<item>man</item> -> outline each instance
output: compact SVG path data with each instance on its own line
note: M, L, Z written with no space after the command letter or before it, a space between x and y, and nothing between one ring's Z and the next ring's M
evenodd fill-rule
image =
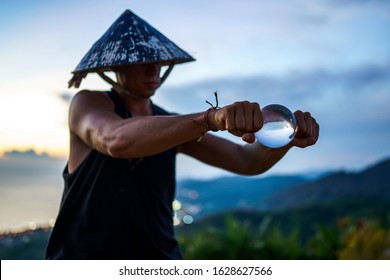
M307 147L316 143L319 132L319 126L309 113L295 112L299 130L290 144L279 149L270 149L255 141L254 133L262 127L262 115L259 104L246 101L239 102L220 108L212 107L203 112L186 115L174 115L153 104L150 99L176 63L191 62L193 58L140 18L127 10L94 45L76 68L70 86L79 86L82 79L90 72L96 72L114 87L110 92L81 91L74 97L69 110L70 147L69 161L64 171L65 188L60 211L47 248L47 259L182 259L173 230L172 211L175 189L175 158L177 153L183 153L206 163L235 173L249 175L259 174L269 169L294 146ZM227 130L249 144L238 145L207 131L217 131ZM108 70L116 73L116 83L103 73ZM168 69L160 79L160 70L165 64Z

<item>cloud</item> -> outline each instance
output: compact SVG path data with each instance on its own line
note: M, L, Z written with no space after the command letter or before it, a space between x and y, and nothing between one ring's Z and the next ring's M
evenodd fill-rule
M229 77L205 80L180 86L161 88L157 98L175 110L184 111L190 111L204 109L206 99L213 101L213 92L218 90L221 101L226 104L245 99L258 102L262 104L280 102L296 108L307 105L323 108L325 105L338 106L337 99L348 99L352 97L362 103L361 98L368 99L389 99L390 87L390 63L383 65L365 65L343 71L320 69L314 69L310 71L293 71L287 74L279 76L270 76L261 74L244 77ZM180 104L179 108L176 104Z
M204 100L213 101L213 93L216 89L219 93L220 105L226 105L241 100L247 100L258 103L262 106L272 103L280 103L294 110L300 109L306 111L310 111L321 121L324 127L329 127L331 131L350 131L350 136L355 136L360 131L368 130L383 134L390 134L390 129L383 128L386 123L390 123L390 112L387 107L390 102L390 63L383 65L365 65L344 71L317 69L310 71L297 71L281 76L270 76L260 75L238 78L225 78L208 80L176 87L162 88L156 99L173 111L184 113L203 111L208 107Z
M20 151L14 150L3 154L0 158L0 231L12 229L23 229L30 223L46 225L50 220L55 218L58 212L63 189L63 183L61 174L65 164L65 160L52 157L45 153L37 154L34 150Z
M52 157L45 153L37 154L34 150L22 151L17 151L15 150L4 153L0 158L0 186L37 186L47 185L58 186L62 186L62 171L65 166L65 160L63 159Z
M272 103L281 103L293 110L300 109L311 112L320 124L321 128L320 140L316 146L302 152L295 151L280 163L275 170L282 171L313 168L332 169L336 167L357 168L373 162L390 154L390 148L388 144L390 140L390 112L388 108L390 101L390 62L382 65L369 64L344 70L332 69L313 69L309 71L293 71L284 75L274 76L261 74L244 77L230 77L211 79L174 87L162 87L156 98L156 103L159 103L173 111L184 113L203 111L209 107L204 100L214 102L213 91L218 91L221 106L240 100L247 100L259 102L263 106Z
M321 123L322 133L321 144L316 152L318 157L335 152L354 154L384 153L390 149L383 145L388 138L389 109L385 107L389 102L389 65L379 64L389 60L389 1L372 0L322 1L300 0L289 3L284 0L267 1L247 0L244 4L239 1L174 1L168 7L163 1L135 2L129 7L128 2L116 0L109 6L91 1L50 2L44 1L30 5L6 5L2 19L6 28L0 32L7 40L0 46L3 57L4 71L0 70L4 81L0 95L2 107L0 115L8 121L1 123L2 145L24 146L33 146L41 149L48 145L66 147L68 136L64 125L67 113L64 101L68 102L71 94L63 91L69 78L69 73L93 43L125 9L129 8L161 31L181 47L195 56L197 63L176 67L166 83L154 98L155 102L173 111L184 113L205 110L208 106L205 101L214 102L213 91L218 91L221 106L235 101L247 99L259 102L263 106L270 103L281 103L291 108L311 111ZM63 92L55 101L46 97L31 99L31 91L42 92ZM99 84L91 74L82 87L96 89L107 89L107 84ZM373 137L367 146L368 136Z
M71 101L74 95L74 93L68 92L62 92L60 93L59 94L59 98L67 104L69 104Z
M354 6L363 6L369 4L371 4L379 6L390 6L390 4L388 0L345 0L341 1L337 0L326 1L327 4L333 5L337 7Z

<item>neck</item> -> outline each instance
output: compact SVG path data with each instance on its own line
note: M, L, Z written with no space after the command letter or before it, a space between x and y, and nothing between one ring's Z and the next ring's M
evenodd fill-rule
M153 115L153 113L151 101L149 98L134 98L133 96L129 96L119 93L119 95L122 101L133 117L138 116L148 116Z

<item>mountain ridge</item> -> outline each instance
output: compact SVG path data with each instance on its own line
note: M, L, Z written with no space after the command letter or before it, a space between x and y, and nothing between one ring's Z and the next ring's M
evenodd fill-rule
M177 199L183 204L183 208L194 217L199 218L212 214L229 210L242 209L261 211L275 211L315 204L321 204L349 197L375 197L390 202L390 158L386 158L362 170L353 172L347 171L337 171L312 180L300 175L294 176L273 176L261 178L233 177L228 177L205 181L184 181L178 184Z
M347 197L360 196L370 196L380 198L390 203L390 159L385 159L376 164L372 165L361 171L353 172L340 171L314 181L303 184L292 189L284 190L268 198L263 201L267 208L274 210L280 210L288 208L320 203L324 203Z

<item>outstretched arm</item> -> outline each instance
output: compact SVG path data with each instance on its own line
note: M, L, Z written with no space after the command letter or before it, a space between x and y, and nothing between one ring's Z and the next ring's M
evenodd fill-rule
M206 134L201 142L195 141L207 130L226 130L237 136L241 136L244 141L251 143L255 141L254 133L262 127L262 114L258 104L246 101L234 103L217 110L211 110L208 114L200 113L187 115L167 116L146 116L123 119L116 115L112 101L105 95L101 93L79 92L71 103L69 121L71 140L70 166L75 167L82 161L91 148L113 157L124 158L143 157L159 153L173 147L178 146L179 151L194 157L206 163L220 167L241 174L257 174L265 171L278 161L293 146L305 147L314 144L318 137L318 126L314 119L310 117L304 118L305 114L296 112L299 130L296 137L289 146L278 149L269 149L257 143L242 146L212 135Z
M234 126L231 132L237 136L241 136L244 141L250 143L245 145L236 144L227 140L208 133L200 143L192 141L181 145L179 151L208 164L236 173L246 175L254 175L263 173L270 168L276 163L294 146L304 148L313 145L317 142L319 135L319 126L315 119L308 112L296 111L295 114L298 126L297 134L291 143L284 147L273 149L264 146L255 140L254 132L249 132L241 127ZM217 126L221 119L220 117L216 116L218 120L217 124L211 124ZM211 118L215 117L215 114L209 114ZM209 123L213 123L213 119Z
M71 140L75 138L74 145L71 144L71 151L81 143L90 149L95 149L102 153L118 158L130 158L143 157L159 153L168 149L197 138L204 132L205 128L202 124L204 118L203 113L199 113L187 115L163 116L143 116L124 119L116 114L113 102L104 93L98 92L81 91L75 96L70 106L69 121Z

